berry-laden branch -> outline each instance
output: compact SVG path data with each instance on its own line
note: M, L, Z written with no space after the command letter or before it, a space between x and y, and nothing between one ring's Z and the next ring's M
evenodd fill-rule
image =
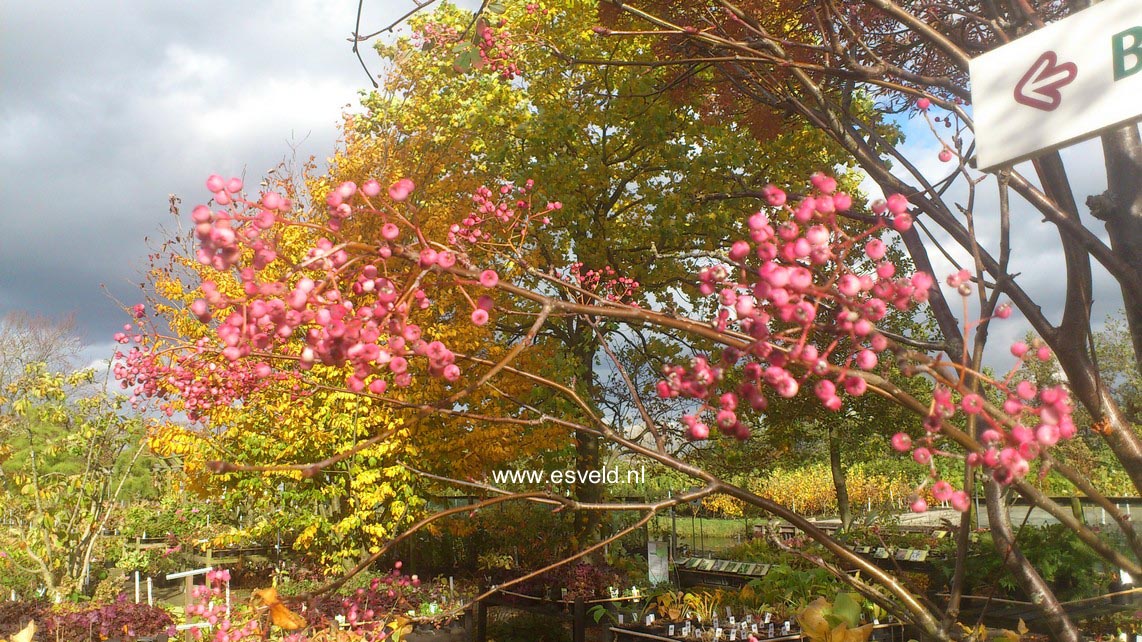
M969 466L1044 503L1051 502L1023 480L1035 459L1075 433L1068 392L1060 386L1040 388L1011 374L999 381L931 356L904 350L877 329L893 310L908 314L928 300L937 284L929 273L906 274L889 258L887 238L912 229L909 201L897 193L870 205L874 223L861 227L842 217L855 205L830 176L814 173L803 196L793 201L775 185L763 190L768 206L744 217L741 237L729 241L724 260L707 259L694 275L698 293L713 305L710 318L693 319L633 305L626 297L638 284L604 269L584 272L576 263L538 279L526 260L537 232L559 213L559 203L532 208L532 183L479 189L473 198L473 211L435 235L414 214L415 185L403 177L384 189L378 180L335 186L318 211L299 211L273 190L248 199L239 180L213 176L206 182L216 206L193 209L198 262L217 275L202 280L189 310L210 331L192 343L174 346L159 340L142 313L119 341L138 344L117 361L114 372L139 405L152 398L169 414L181 407L193 421L214 407L232 405L272 385L318 388L305 374L318 364L343 371L345 391L389 401L395 409L479 417L460 401L502 377L522 377L558 392L585 412L589 426L537 409L538 418L486 416L487 421L546 422L593 431L632 453L653 459L794 523L838 557L857 566L890 591L910 619L935 638L948 636L935 617L895 579L856 556L787 507L721 482L677 458L630 441L597 416L570 387L520 366L518 360L550 316L561 315L683 333L710 350L664 369L655 389L660 397L687 402L692 410L678 417L688 439L706 440L713 429L742 440L751 438L753 421L776 399L791 399L808 390L827 411L840 411L846 400L873 390L924 416L924 435L894 434L891 444L923 467L933 496L964 512L970 505L967 495L939 477L935 457L963 457ZM508 341L488 325L492 315L534 317L527 331L498 358L454 353L440 327L465 322L487 331L487 342ZM887 379L881 356L890 351L914 373L931 375L938 384L930 401L917 401ZM1081 537L1119 566L1134 569L1137 565L1110 551L1078 525ZM1016 343L1011 350L1019 358L1049 359L1049 349ZM947 284L968 298L973 286L966 271L950 276ZM417 388L449 389L434 403L415 400ZM983 428L978 441L957 426L968 417ZM522 494L517 499L568 502L545 494ZM1007 318L1011 306L998 305L994 318ZM914 500L913 510L926 510L923 499Z

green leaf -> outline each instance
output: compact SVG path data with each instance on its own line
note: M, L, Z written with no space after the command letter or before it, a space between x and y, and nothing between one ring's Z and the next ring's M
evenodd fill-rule
M486 10L487 12L498 15L502 14L507 10L504 4L500 2L492 2L487 5Z
M854 594L843 592L839 592L836 597L833 604L832 613L850 626L854 628L859 625L861 608Z

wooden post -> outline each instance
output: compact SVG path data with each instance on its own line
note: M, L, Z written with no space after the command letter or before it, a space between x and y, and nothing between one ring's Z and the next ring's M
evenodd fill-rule
M585 642L586 616L586 605L582 596L576 596L573 607L573 642Z
M193 575L189 575L184 578L184 613L188 613L188 607L192 604L193 582ZM192 634L193 630L188 628L185 632L185 640L193 642L194 638Z
M475 642L487 642L487 608L485 600L477 601L476 616L476 631Z

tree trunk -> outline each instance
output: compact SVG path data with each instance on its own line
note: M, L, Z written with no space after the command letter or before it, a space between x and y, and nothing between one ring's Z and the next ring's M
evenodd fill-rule
M1102 142L1107 172L1108 190L1101 196L1088 198L1087 203L1095 217L1105 221L1113 250L1129 265L1142 265L1142 143L1137 125L1132 124L1102 135ZM1136 366L1142 373L1142 294L1137 283L1120 283L1124 301L1127 321L1133 344Z
M594 471L600 470L602 457L601 436L584 431L575 431L575 439L577 476L574 485L574 496L579 502L594 503L601 502L604 494L601 481L590 481L589 476ZM593 369L594 356L597 351L597 345L593 333L589 327L584 324L577 324L575 330L579 340L573 348L577 364L579 388L584 391L583 399L590 403L595 399L596 385ZM575 514L572 546L580 549L599 539L601 524L601 513L597 511L579 511Z
M843 530L848 530L852 522L852 514L847 486L846 475L841 463L840 440L835 422L829 422L828 435L828 444L832 479L836 492L839 516L841 521Z
M1060 642L1079 642L1082 638L1078 630L1063 609L1052 589L1037 572L1021 551L1016 542L1007 510L1002 497L1002 488L999 483L989 478L985 483L985 494L990 529L997 553L1019 585L1043 615L1053 640Z

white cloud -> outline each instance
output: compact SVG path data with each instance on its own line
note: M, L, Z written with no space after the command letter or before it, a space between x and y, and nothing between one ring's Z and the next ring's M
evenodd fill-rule
M1016 282L1039 304L1050 321L1058 322L1065 294L1065 264L1058 233L1054 225L1044 221L1041 215L1012 191L1011 196L1011 255L1010 272L1017 275ZM1103 225L1091 217L1083 204L1087 195L1100 193L1107 188L1101 148L1096 139L1065 148L1062 152L1080 214L1087 228L1105 241L1107 234ZM906 141L901 148L903 153L931 183L944 179L954 169L953 164L940 161L938 155L943 146L919 116L905 124ZM982 247L994 257L999 257L999 205L998 190L994 177L987 177L975 186L973 213L976 235ZM1005 371L1014 361L1006 348L1032 329L1017 311L1010 319L991 324L986 364ZM1096 262L1092 261L1094 292L1093 324L1097 332L1107 315L1122 308L1121 292L1116 281ZM956 310L960 309L959 296L942 281L957 268L928 240L927 245L938 281ZM959 265L974 270L972 257L936 225L930 222L927 227L942 247ZM948 190L945 197L948 203L968 206L970 188L961 176ZM1038 185L1038 178L1031 163L1023 163L1016 169ZM880 196L880 188L866 178L863 186L867 194ZM916 181L898 164L893 171L912 185ZM975 297L969 298L969 318L979 316ZM973 171L973 178L983 176Z

